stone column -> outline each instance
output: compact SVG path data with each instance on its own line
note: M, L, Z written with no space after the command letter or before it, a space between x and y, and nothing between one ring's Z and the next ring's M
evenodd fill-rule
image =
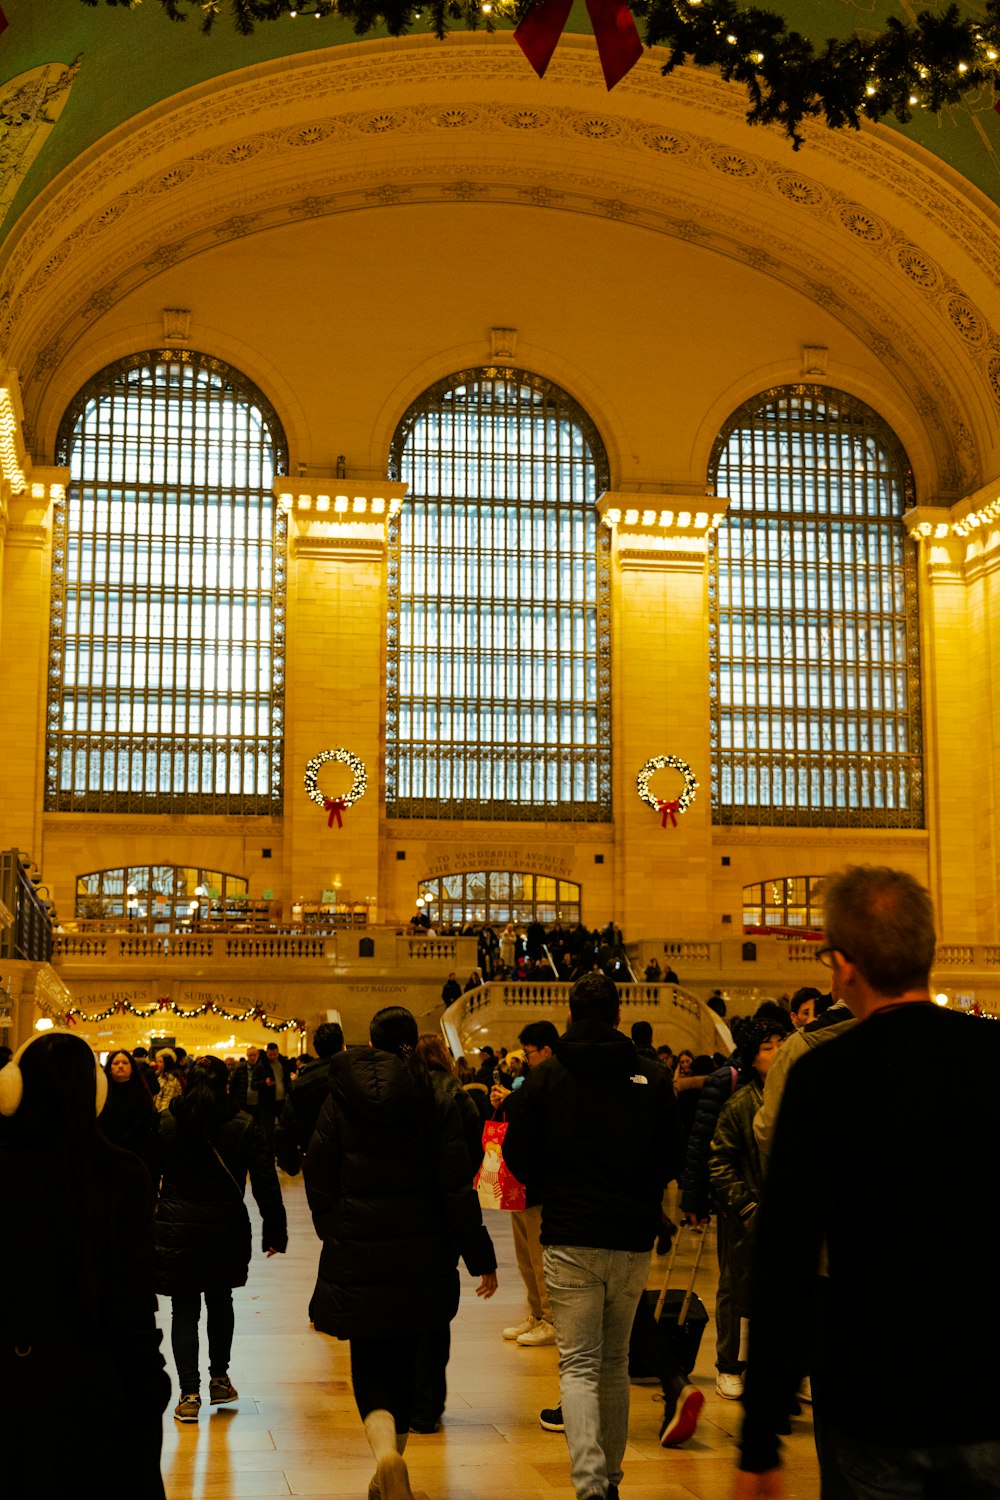
M710 536L724 515L729 501L688 495L607 493L599 499L599 513L614 535L613 685L615 762L616 910L629 913L628 940L656 936L703 939L712 928L708 601L707 562ZM690 767L699 785L691 806L661 827L662 815L639 799L637 773L652 757L676 756ZM683 773L666 767L653 774L649 789L658 800L675 801L686 787Z
M920 547L920 626L925 736L924 751L925 818L929 839L930 880L939 931L950 943L995 943L1000 935L1000 882L998 832L1000 813L1000 484L994 483L950 508L921 507L906 513L907 530Z
M63 605L61 597L51 598L51 517L53 501L64 499L69 471L53 468L33 468L28 464L22 491L7 494L0 534L0 673L3 685L7 731L4 748L4 804L0 842L3 847L15 846L42 860L42 818L46 757L46 695L49 669L48 646L50 611Z
M339 898L359 902L377 899L379 889L379 850L384 811L382 806L386 534L389 517L399 509L407 485L367 480L360 482L310 476L309 480L281 479L274 484L276 497L289 516L289 541L283 874L285 911L295 900L319 900L325 890L337 890ZM342 813L342 827L328 825L328 812L309 799L302 783L308 763L322 751L348 749L366 765L367 789L357 803ZM349 792L354 774L346 764L328 762L319 771L319 788L331 800Z

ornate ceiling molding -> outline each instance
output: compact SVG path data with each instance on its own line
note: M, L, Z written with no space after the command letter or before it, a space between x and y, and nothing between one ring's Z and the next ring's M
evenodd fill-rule
M359 44L261 66L199 86L154 109L92 149L41 197L10 239L0 282L0 345L21 371L28 419L38 419L52 380L75 346L124 297L173 264L232 240L321 216L435 203L511 205L598 216L671 236L737 260L794 288L832 313L863 340L906 387L935 447L942 487L963 490L980 482L977 449L1000 421L1000 337L986 312L948 269L889 217L894 206L919 214L931 237L947 235L950 261L999 298L995 208L942 175L940 164L881 126L853 134L811 129L807 151L794 157L778 133L748 130L740 91L694 69L663 77L655 60L647 57L610 99L596 84L590 40L569 37L549 75L556 85L539 105L537 86L527 90L522 58L506 37L462 34L443 47L422 37L393 44ZM857 183L856 198L833 183Z

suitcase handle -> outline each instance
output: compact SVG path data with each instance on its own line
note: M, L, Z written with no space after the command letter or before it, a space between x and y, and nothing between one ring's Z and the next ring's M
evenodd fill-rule
M704 1249L706 1235L704 1231L698 1238L698 1247L683 1301L678 1316L678 1329L686 1323L689 1307L694 1291L695 1283ZM655 1321L659 1321L669 1287L682 1230L686 1226L681 1225L675 1236L667 1266L663 1283L654 1312Z

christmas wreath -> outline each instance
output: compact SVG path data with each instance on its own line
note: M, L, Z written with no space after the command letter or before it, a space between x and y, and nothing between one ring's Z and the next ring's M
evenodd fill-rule
M675 755L653 757L644 764L637 776L637 791L641 800L661 814L661 826L666 828L668 817L672 826L676 827L677 815L686 811L693 801L699 784L690 765ZM672 768L680 771L684 778L684 791L675 799L658 799L650 789L649 782L654 772L665 768Z
M332 827L335 819L338 827L343 827L342 814L363 795L367 787L367 774L365 764L350 751L342 747L336 749L323 751L309 761L305 770L304 783L307 796L329 813L327 826ZM322 766L330 761L346 763L352 771L354 779L347 794L333 798L326 797L318 785L318 775Z

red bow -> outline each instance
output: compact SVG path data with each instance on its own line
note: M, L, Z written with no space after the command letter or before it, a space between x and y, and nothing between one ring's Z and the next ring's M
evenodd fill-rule
M666 828L668 816L670 820L671 826L676 827L676 814L680 811L679 802L679 798L674 800L659 800L658 807L662 814L661 823L661 828Z
M586 0L606 84L609 91L628 73L642 55L643 48L629 6L622 0ZM537 0L514 31L514 38L540 78L544 75L572 9L572 0Z
M159 1010L164 1011L171 1009L171 1000L168 998L159 998L158 1005Z
M343 828L342 813L346 808L346 799L342 796L332 799L324 797L323 807L329 812L328 827L332 827L335 819L338 827Z
M71 1011L67 1011L64 1016L64 1022L67 1027L74 1026L78 1024L76 1015Z

